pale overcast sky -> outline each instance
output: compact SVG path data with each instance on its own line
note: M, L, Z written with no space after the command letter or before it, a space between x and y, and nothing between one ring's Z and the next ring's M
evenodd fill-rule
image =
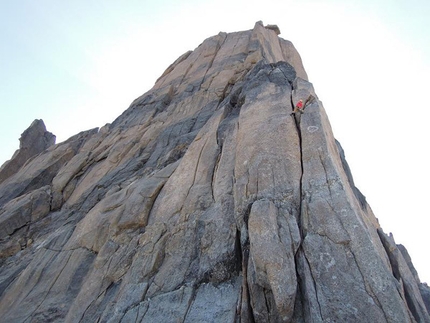
M20 134L36 119L43 119L48 130L56 135L58 143L81 131L110 123L126 109L133 100L151 88L155 81L176 58L188 50L196 48L203 40L222 31L229 32L252 29L256 21L262 20L264 24L278 24L282 37L293 42L300 54L309 77L329 116L335 136L343 146L357 186L366 197L385 232L393 232L396 242L406 245L422 281L430 282L430 260L428 255L430 214L426 201L429 196L430 170L428 122L430 118L428 92L430 69L430 0L364 0L312 1L308 0L252 1L221 0L211 1L186 1L142 0L138 1L88 0L59 1L55 0L22 1L0 0L0 164L9 159L18 147Z

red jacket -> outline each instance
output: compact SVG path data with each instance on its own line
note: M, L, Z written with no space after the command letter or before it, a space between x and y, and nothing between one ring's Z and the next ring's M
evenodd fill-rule
M301 101L299 101L296 105L297 108L302 109L303 107L303 102Z

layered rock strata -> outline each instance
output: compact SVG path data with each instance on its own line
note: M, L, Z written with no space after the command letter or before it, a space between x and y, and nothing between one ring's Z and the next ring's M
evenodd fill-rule
M193 51L185 53L168 68L151 90L135 100L127 110L111 124L76 135L65 142L50 147L0 184L0 315L5 322L430 322L422 295L428 295L404 249L396 245L392 237L384 234L364 197L355 186L342 149L334 137L325 111L306 75L299 55L291 43L279 37L279 27L258 22L252 30L233 33L221 33L207 39ZM307 102L303 114L292 115L293 108L299 99Z

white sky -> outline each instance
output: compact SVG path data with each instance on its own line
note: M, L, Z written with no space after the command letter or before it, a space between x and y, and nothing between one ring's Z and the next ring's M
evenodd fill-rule
M406 245L422 281L430 282L430 260L428 255L430 214L426 201L429 196L430 171L429 136L430 104L427 98L430 72L430 0L319 0L240 1L236 0L197 1L131 0L77 0L69 1L47 0L29 1L0 0L0 164L10 158L19 145L19 137L34 119L43 119L48 130L55 134L59 143L79 132L111 122L125 110L133 100L151 88L155 81L174 60L189 49L194 49L205 39L222 31L229 32L252 29L256 21L262 20L264 24L277 24L281 30L280 36L293 42L301 55L306 71L329 116L335 136L343 146L357 186L366 197L385 232L393 232L396 242Z

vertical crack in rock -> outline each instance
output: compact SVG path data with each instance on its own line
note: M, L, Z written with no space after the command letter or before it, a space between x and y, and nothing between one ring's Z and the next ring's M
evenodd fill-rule
M301 170L300 178L299 183L299 217L297 223L298 221L300 232L301 232L302 240L305 238L306 234L307 233L303 231L302 220L303 222L302 215L303 192L303 184L302 184L304 168L303 162L302 141L302 136L300 124L301 117L300 116L300 112L296 112L296 114L292 115L296 128L299 141L300 164ZM293 97L292 93L294 89L292 81L291 84L291 89L292 89L290 97L291 105L293 109L294 109L294 107Z
M364 289L368 295L372 298L373 302L379 307L383 314L387 322L391 322L389 318L385 312L383 307L377 296L373 291L370 285L367 281L365 276L361 269L360 264L353 250L349 249L349 253L350 253L354 261L362 280L364 285Z
M305 250L302 249L303 258L305 262L305 264L303 265L307 266L307 268L309 272L310 278L312 279L313 289L315 290L313 290L318 309L318 313L321 320L324 321L324 317L323 315L321 306L318 295L319 293L317 285L317 281L315 277L313 272L309 261L306 255ZM303 298L306 299L306 295L303 295Z
M178 87L182 85L184 82L184 81L188 75L190 71L193 67L193 62L191 62L188 66L184 74L183 74L181 79L178 85Z
M329 178L326 167L325 162L324 162L322 154L319 152L318 151L318 155L323 171L324 169L324 174L328 191L329 191L330 197L332 197L333 196L331 186L331 182L330 184ZM330 204L328 200L327 202L332 209L334 208L330 205ZM336 214L336 212L332 213L335 214ZM340 222L342 223L341 220Z
M215 190L215 183L218 169L222 153L222 146L219 145L218 140L217 142L218 150L218 154L216 158L216 160L213 171L212 175L211 184L211 190L212 198L214 202L217 202L215 196L214 192Z
M298 249L295 255L295 262L297 279L297 283L300 284L299 290L302 294L302 302L304 307L306 302L311 300L306 300L309 296L305 293L310 291L305 287L306 281L309 277L312 281L313 294L317 307L317 313L320 320L324 320L320 302L318 298L318 293L317 282L306 254L302 244L307 234L304 223L305 219L303 217L303 200L304 196L303 187L303 177L304 173L303 154L302 144L301 119L301 112L299 111L291 115L295 124L299 141L300 165L301 172L299 182L299 209L297 222L301 236L301 241ZM293 110L295 106L293 99L294 84L290 81L291 89L290 102ZM303 274L299 269L299 264L300 260L299 257L301 257L303 262L302 266ZM307 315L311 315L310 320L314 320L311 313ZM312 304L307 304L308 307L312 307ZM311 310L303 309L312 313Z
M187 305L183 318L178 318L178 323L180 322L185 323L187 319L187 317L191 310L192 304L195 302L197 294L197 288L199 287L193 287L191 290L191 297L189 297L187 304ZM183 293L181 296L181 303L183 300Z
M209 62L209 64L203 77L202 80L199 85L198 90L199 92L201 89L202 84L206 81L206 79L207 75L210 70L211 69L216 58L218 53L225 42L227 38L227 34L223 33L220 33L218 36L223 38L220 40L218 40L218 41L215 48L215 52ZM211 83L210 83L208 87L210 87Z
M67 266L69 262L72 255L73 251L69 251L68 253L67 259L64 264L56 275L52 280L50 285L47 290L42 299L32 313L28 316L27 320L31 320L34 319L34 315L38 312L39 309L48 297L49 293L50 294L53 287L56 283L59 278L60 277ZM56 252L56 255L53 257L55 258L59 256L59 252Z
M201 148L198 154L197 160L195 164L195 168L192 175L193 177L192 183L191 184L188 189L185 199L189 196L191 189L194 187L196 180L198 169L201 159L203 152L204 151L207 144L208 139L206 138L204 143Z
M248 273L249 251L249 241L248 237L243 243L241 240L242 233L237 229L237 236L240 255L240 259L242 264L242 277L243 275L241 294L240 319L241 322L245 322L254 323L255 321L252 306L250 293L248 283ZM246 219L245 224L247 228L247 221L248 215L244 218ZM250 212L251 206L250 204L248 212Z

